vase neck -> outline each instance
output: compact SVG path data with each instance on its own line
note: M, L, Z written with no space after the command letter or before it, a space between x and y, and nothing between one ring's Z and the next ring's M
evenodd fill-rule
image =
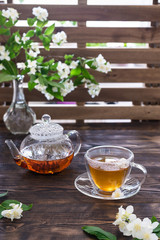
M11 101L21 104L25 102L25 98L23 90L23 77L20 77L14 80L13 81L13 100Z

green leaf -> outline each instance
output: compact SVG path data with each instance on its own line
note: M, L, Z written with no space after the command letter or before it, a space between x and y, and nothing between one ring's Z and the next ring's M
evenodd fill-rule
M93 65L94 60L86 60L85 63L86 64L91 68L94 69L96 69L96 66Z
M26 68L21 71L21 75L23 75L27 74L30 70L29 68Z
M12 46L13 52L14 50L16 54L21 48L21 45L16 43L15 42Z
M14 23L13 23L11 18L9 18L9 19L5 24L5 26L8 28L12 28L10 27L14 26Z
M152 223L157 222L158 222L156 217L154 215L151 219L151 221Z
M84 68L80 68L82 69L82 74L84 78L89 79L92 83L97 84L98 84L95 79L93 75L92 75L87 71L88 70Z
M160 223L153 231L154 234L155 232L157 236L160 237ZM151 219L151 221L152 223L157 222L159 221L157 219L154 215Z
M105 231L102 229L98 227L92 226L84 226L82 227L83 231L87 232L89 234L93 235L97 237L97 239L102 240L115 240L117 239L116 236L110 233Z
M49 47L51 39L49 37L45 37L44 35L42 42L43 40L43 44L45 48L45 49L49 51Z
M23 47L25 50L29 50L27 49L29 48L31 43L32 43L32 39L31 41L30 39L26 41L24 45L23 43Z
M32 82L38 78L36 76L32 74L31 76L30 74L30 82Z
M85 68L81 67L82 73L84 77L84 78L89 79L92 83L97 84L98 84L95 79L94 76L89 73Z
M53 66L54 60L55 59L50 59L52 60L47 61L42 64L44 66L46 66L51 65L49 66L54 67L55 63Z
M160 232L160 224L152 231L155 233L156 233Z
M37 19L36 17L34 18L29 18L28 17L27 22L29 26L33 26Z
M40 56L37 58L37 62L40 63L42 63L44 59L44 57Z
M53 32L55 28L55 24L53 24L47 28L44 33L46 35L51 35Z
M157 218L154 216L152 216L151 220L152 224L153 222L157 222Z
M30 30L26 33L26 37L33 37L34 35L34 30Z
M6 209L4 207L0 205L0 219L4 217L1 215L1 213L2 211Z
M46 90L46 91L52 95L56 98L62 101L64 101L63 96L61 96L59 89L58 92L53 92L52 90L52 86L48 86Z
M84 77L82 76L78 76L74 81L74 86L78 86L84 83L82 81Z
M11 75L17 75L18 73L18 71L15 63L12 61L3 60L3 64L6 69L8 70Z
M45 85L46 80L47 81L45 77L42 75L40 75L39 78L38 78L41 85Z
M72 60L72 59L74 56L74 54L70 55L67 55L67 53L64 57L65 60Z
M1 15L0 16L0 26L3 26L5 24L6 20L6 18Z
M13 59L16 57L16 54L13 52L10 53L10 58Z
M28 87L29 91L33 90L36 85L37 85L37 83L29 81L28 83Z
M92 77L91 76L88 71L84 68L82 66L81 70L82 68L82 73L85 78L91 80Z
M71 70L70 74L71 78L73 76L77 76L81 74L81 68L79 67L76 68Z
M27 211L32 209L33 205L34 204L25 205L27 204L22 204L22 207L23 211Z
M60 80L60 76L56 73L54 74L48 78L50 81L53 80Z
M0 35L10 35L10 30L9 29L1 28L0 29Z
M58 100L64 101L63 95L62 97L60 93L54 93L55 98L60 99Z
M44 68L41 68L41 74L43 75L47 75L48 73L48 67Z
M36 28L36 36L40 36L42 33L42 29L38 28Z
M7 195L8 194L8 190L7 192L2 193L1 192L0 197L3 197Z
M7 82L15 79L17 77L15 75L11 75L6 73L0 73L0 83L3 82Z
M37 27L42 28L48 23L48 20L44 21L42 21L38 20L37 23Z
M65 62L67 65L70 65L73 60L72 60L74 56L75 55L66 55L64 56Z
M47 61L48 65L52 65L54 63L54 59L49 60L48 63Z
M50 82L49 80L48 83L48 84L52 86L52 87L63 88L64 88L64 85L62 83L58 83L53 81Z
M42 42L43 40L43 35L38 35L39 38Z
M159 239L160 237L160 232L156 233L155 233L158 237Z
M20 202L16 200L5 200L5 201L1 203L1 206L6 209L11 209L11 207L9 206L11 203L20 204ZM33 205L33 204L28 205L24 204L22 204L22 207L23 211L27 211L31 209Z
M19 201L15 200L6 200L2 202L1 205L2 207L6 209L10 209L12 207L8 206L12 203L19 204Z

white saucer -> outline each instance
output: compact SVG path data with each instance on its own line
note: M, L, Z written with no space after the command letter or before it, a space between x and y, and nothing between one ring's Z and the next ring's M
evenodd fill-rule
M125 183L120 189L122 191L123 195L123 196L117 198L113 198L111 195L111 193L105 194L105 195L95 190L88 176L87 172L84 173L80 175L76 178L74 183L77 190L86 195L93 198L108 200L116 200L125 199L133 196L138 193L141 187L139 180L133 177L134 178L129 178Z

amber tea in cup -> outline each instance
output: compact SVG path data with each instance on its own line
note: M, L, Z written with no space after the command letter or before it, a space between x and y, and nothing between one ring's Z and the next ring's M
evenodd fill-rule
M131 162L132 162L134 158L134 154L128 149L122 147L110 146L98 146L100 147L95 147L88 150L85 155L87 172L91 181L95 186L95 188L101 191L108 192L112 192L121 187L124 183L130 173L131 167Z
M120 187L123 183L130 169L129 164L127 160L123 158L118 158L107 156L99 156L99 157L92 159L94 160L89 161L88 165L89 167L90 173L95 184L98 188L104 191L113 191Z

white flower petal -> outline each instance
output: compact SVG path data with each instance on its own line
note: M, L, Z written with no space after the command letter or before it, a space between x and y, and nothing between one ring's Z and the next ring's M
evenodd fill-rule
M21 42L20 41L20 37L16 35L15 38L16 43L20 44Z
M59 32L55 34L53 34L52 39L53 43L61 45L62 44L66 42L67 42L67 36L65 32L64 31L60 31L62 32Z
M22 216L23 209L22 208L22 203L18 204L12 203L9 205L13 208L11 209L2 211L1 214L2 216L7 218L11 219L12 222L13 220L14 219L20 219Z
M32 13L32 14L36 16L38 20L42 21L46 21L48 16L48 11L46 9L42 8L39 6L40 7L33 8Z
M4 69L6 68L2 65L4 64L0 64L0 71Z
M124 195L122 191L118 188L118 189L115 190L112 194L112 198L117 198L125 196Z
M134 209L132 205L128 205L130 206L127 206L126 211L131 214L133 213Z
M21 69L25 69L26 67L25 63L21 62L17 63L17 68Z

